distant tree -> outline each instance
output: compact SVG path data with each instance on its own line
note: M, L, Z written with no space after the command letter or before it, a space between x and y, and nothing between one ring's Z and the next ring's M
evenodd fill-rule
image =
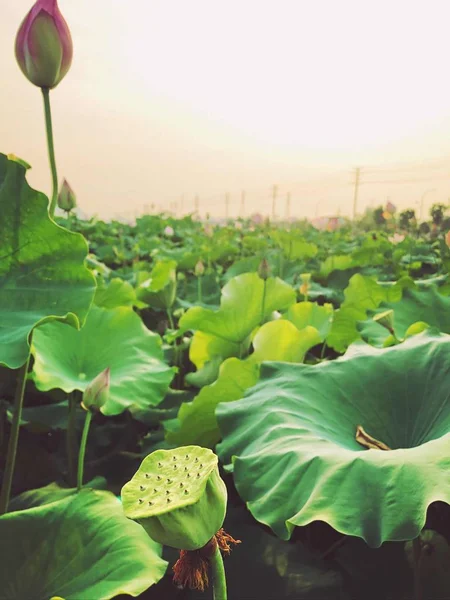
M439 227L443 223L446 211L448 207L444 204L436 203L432 205L430 211L430 215L432 219L433 224Z
M403 229L407 230L411 228L416 217L415 215L415 211L412 209L406 209L399 214L399 225L401 229Z
M376 225L381 226L386 224L386 220L384 216L383 217L384 210L382 206L375 208L373 212L373 219Z
M443 221L441 227L442 231L450 231L450 217L446 217Z
M425 235L429 234L431 230L430 225L426 222L424 222L419 225L419 229L418 230L420 235Z

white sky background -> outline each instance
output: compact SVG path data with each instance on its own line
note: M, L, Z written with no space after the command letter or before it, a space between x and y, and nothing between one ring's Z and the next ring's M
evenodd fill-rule
M367 173L366 180L414 180L412 184L367 184L361 187L361 206L385 201L387 197L400 206L414 205L428 188L427 205L450 197L450 38L450 5L447 0L339 0L219 0L59 0L59 5L71 29L75 48L74 65L66 78L52 94L59 176L66 176L77 193L80 207L89 214L98 213L104 217L129 214L153 203L167 208L184 194L184 209L192 209L194 195L199 194L201 213L224 214L224 193L231 192L230 214L237 214L241 189L247 190L246 212L271 209L270 185L279 184L278 214L283 215L285 192L292 192L291 213L298 215L326 214L338 210L349 215L352 206L351 169L358 165L388 169L380 177ZM13 46L16 29L33 3L29 0L0 0L0 152L14 152L34 165L29 177L30 184L48 193L50 188L40 94L22 75L14 60ZM436 165L436 169L421 168L422 161ZM403 174L396 166L403 163L409 167Z

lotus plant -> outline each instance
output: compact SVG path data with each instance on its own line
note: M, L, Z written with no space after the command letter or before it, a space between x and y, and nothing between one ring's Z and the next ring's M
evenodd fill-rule
M23 21L16 36L15 49L16 58L20 68L28 80L34 85L41 88L43 95L49 156L53 187L50 208L50 216L54 216L58 195L58 181L54 147L52 122L50 102L50 90L55 88L67 74L72 64L73 52L73 45L69 28L59 9L57 0L37 0Z
M217 457L211 450L197 446L186 446L170 450L157 450L145 458L136 474L122 489L122 498L125 515L140 524L152 539L160 543L180 550L180 558L174 566L175 582L193 589L204 590L208 583L208 567L212 569L214 596L215 600L227 600L226 581L221 551L228 555L230 551L230 543L239 543L222 530L227 505L227 489L219 474Z

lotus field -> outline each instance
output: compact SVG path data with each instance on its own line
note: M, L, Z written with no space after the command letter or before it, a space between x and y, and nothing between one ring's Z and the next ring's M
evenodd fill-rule
M16 39L16 59L26 78L42 91L52 185L50 198L27 184L28 158L0 153L0 600L102 600L132 596L147 599L340 599L442 600L450 598L450 222L444 205L433 205L428 222L417 224L413 211L396 212L394 205L370 211L359 220L332 219L315 227L305 220L280 223L255 217L217 223L194 215L176 218L167 214L141 216L134 224L77 217L75 192L66 181L59 182L51 119L51 92L70 70L73 47L69 29L55 0L38 0L20 27Z

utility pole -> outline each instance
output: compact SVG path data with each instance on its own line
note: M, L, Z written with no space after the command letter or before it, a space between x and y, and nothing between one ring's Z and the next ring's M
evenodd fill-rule
M360 181L360 171L362 170L358 166L355 170L354 192L353 207L353 213L352 217L354 222L356 220L357 208L358 197Z
M291 194L292 193L288 192L286 197L286 201L285 216L286 221L289 221L290 217L290 212L291 198Z
M278 187L277 185L273 185L272 192L272 221L275 221L276 211L276 203L278 191Z
M244 190L241 193L241 197L240 212L240 216L243 217L245 216L245 204L246 194Z
M225 214L227 221L229 218L229 193L226 193L225 196Z

